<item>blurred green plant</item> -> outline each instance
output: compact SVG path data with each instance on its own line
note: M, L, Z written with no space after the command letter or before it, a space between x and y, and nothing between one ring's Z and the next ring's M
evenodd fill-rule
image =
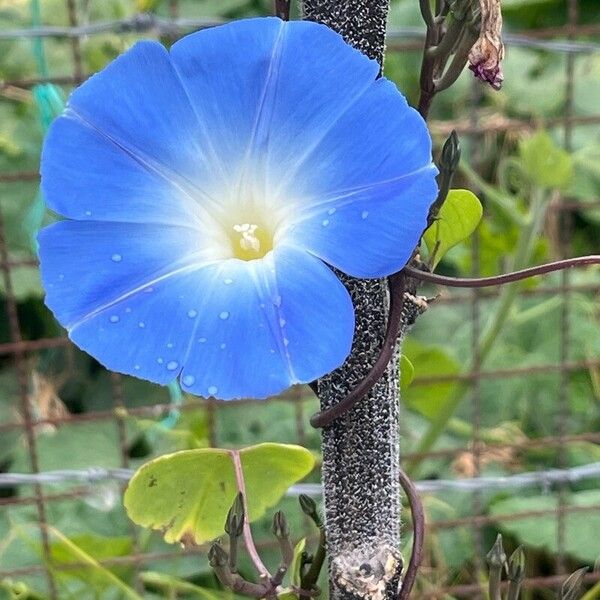
M572 153L566 155L559 145L562 124L537 133L519 146L520 134L489 133L463 140L462 179L454 186L477 189L486 211L477 231L479 265L473 263L472 239L450 248L437 265L440 272L467 276L478 268L482 275L493 275L515 264L520 245L527 251L523 264L543 261L556 250L556 235L543 215L556 192L590 205L600 197L600 130L594 126L574 127ZM432 372L451 375L468 371L471 309L468 300L451 306L440 304L420 318L405 346L402 373L406 409L403 422L405 450L417 450L418 440L446 410L450 416L432 443L441 448L462 447L473 437L471 409L460 386L445 382L423 384L419 379ZM208 447L214 420L220 447L237 447L256 444L267 439L283 442L297 439L296 410L302 404L306 416L318 407L308 392L296 403L275 400L264 404L185 409L173 429L162 427L158 418L134 418L127 409L168 402L167 390L127 378L123 380L126 408L117 414L133 467L164 453ZM483 121L503 123L509 118L541 123L565 114L565 56L511 45L504 65L505 83L501 93L484 92L479 111ZM508 446L555 433L556 376L532 373L526 377L481 380L482 426L478 435L484 443ZM482 302L482 317L490 327L502 313L504 322L490 343L486 366L497 368L551 364L558 362L561 297L542 299L514 293L515 297ZM131 528L119 504L119 486L102 484L85 490L87 496L48 505L48 518L55 528L95 561L121 557ZM48 381L47 395L31 395L31 403L39 417L49 416L47 398L58 398L68 413L114 410L110 377L79 351L45 351L32 367ZM35 432L41 469L121 466L119 429L110 421L37 427ZM43 133L42 116L58 109L55 96L43 107L27 87L4 86L0 101L0 173L36 172ZM499 516L520 509L557 506L555 492L544 495L534 493L513 498L492 491L481 494L481 509L505 534L538 551L528 559L528 570L538 573L556 552L554 515L508 524ZM151 560L143 570L144 598L234 597L219 590L205 559L183 555L174 560ZM0 510L0 562L5 570L41 564L41 553L34 506L10 506ZM473 544L468 527L440 528L429 537L429 551L437 573L428 575L430 589L472 572ZM12 262L32 258L31 237L24 218L38 190L37 181L11 182L0 182L0 199ZM25 339L55 336L59 330L44 308L37 270L25 265L11 270ZM590 367L569 375L569 431L575 434L600 429L600 369ZM584 293L571 293L569 305L571 361L587 360L600 355L597 300ZM504 19L512 31L565 24L565 0L503 0ZM557 449L540 446L519 451L484 449L481 458L481 473L510 474L514 469L531 470L556 465ZM180 17L236 18L269 13L269 0L178 0ZM577 56L574 80L574 112L579 116L597 115L600 92L600 55ZM167 17L169 0L105 0L77 3L82 23L128 17L143 9ZM134 32L91 35L80 39L84 73L95 72L141 36ZM1 41L0 78L4 82L35 79L40 71L29 39ZM437 98L432 117L466 124L470 116L471 81L468 72L449 90ZM396 52L390 43L385 70L415 104L418 93L419 52ZM432 523L469 516L472 507L461 492L426 496L427 520ZM119 598L120 587L100 573L89 580L103 582L102 592L88 589L78 568L72 577L58 578L60 598ZM584 254L598 247L600 208L574 212L573 254ZM17 420L18 389L11 362L0 362L0 422ZM21 436L4 432L0 437L0 457L6 470L28 472L30 459ZM472 476L474 456L466 451L450 464L441 459L423 461L420 472L435 477ZM69 39L46 39L43 48L51 75L67 75L72 67L72 47ZM45 599L43 576L34 575L0 583L0 597ZM30 2L0 3L0 29L28 28L31 24ZM418 4L415 0L392 0L389 29L422 25ZM594 559L595 541L584 531L579 543L569 543L566 556L571 568ZM568 445L567 467L600 461L600 450L591 441ZM64 0L43 0L41 18L46 25L63 25L69 21ZM163 554L171 549L160 537L141 531L139 551ZM572 485L567 503L594 502L593 483ZM580 0L580 24L597 24L597 0ZM524 240L524 226L531 226L535 195L540 194L538 235ZM295 530L302 531L302 517L286 497L280 503ZM53 536L52 547L61 561L74 562L72 549ZM270 539L271 520L263 518L252 524L258 541ZM597 284L596 270L570 273L573 284ZM320 434L308 428L301 432L304 445L318 452ZM585 529L585 513L572 512L567 519L576 532ZM132 569L112 572L133 590ZM5 317L0 318L0 342L10 341ZM582 598L595 600L600 593L598 584ZM54 91L66 99L71 86L61 86ZM535 290L536 282L527 282L515 289ZM276 562L277 553L265 551L265 561ZM558 286L560 278L550 275L544 283ZM488 540L493 534L489 526L482 531ZM455 411L448 405L459 395ZM407 387L413 369L416 380Z

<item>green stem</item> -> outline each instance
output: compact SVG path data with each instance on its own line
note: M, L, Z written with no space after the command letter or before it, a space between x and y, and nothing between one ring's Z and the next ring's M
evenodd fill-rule
M530 262L539 233L544 223L547 203L543 191L535 190L529 217L520 236L510 271L523 268ZM519 289L519 284L512 284L504 287L499 297L498 308L484 331L479 350L479 357L482 365L488 355L507 320ZM424 453L430 450L447 427L448 423L453 416L469 388L467 383L458 383L454 388L452 393L430 424L429 428L416 449L416 453ZM422 459L414 459L408 465L407 471L412 477ZM462 373L466 375L473 369L473 361L471 358Z
M455 18L451 18L451 22L445 34L442 38L439 44L430 48L426 51L430 57L437 59L438 58L443 58L449 56L454 48L462 32L465 25L464 19L461 21Z

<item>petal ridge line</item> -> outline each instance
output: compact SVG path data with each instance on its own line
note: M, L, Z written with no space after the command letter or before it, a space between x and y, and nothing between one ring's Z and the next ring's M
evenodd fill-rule
M253 265L250 271L251 279L259 299L263 299L261 280L267 292L271 297L264 298L273 308L278 325L284 316L279 307L273 304L272 291L269 281L269 278L265 270L261 274L261 278ZM272 325L271 320L267 318L267 323L269 327L269 331L279 350L280 356L284 357L290 380L290 384L294 384L299 382L294 370L288 348L284 341L285 337L281 329L275 330ZM275 295L279 298L281 298L276 280L276 273L273 271L273 278L275 285ZM273 269L275 269L275 261L273 257ZM266 270L266 265L263 266Z
M131 290L122 294L114 299L101 305L65 327L69 333L82 324L92 318L104 311L124 301L149 287L169 279L174 276L190 271L198 270L220 261L214 260L213 261L188 264L158 276L137 286Z
M280 194L285 185L291 181L301 169L306 161L311 157L314 152L322 143L326 137L342 118L360 99L377 80L372 80L351 99L338 114L336 118L325 128L321 131L321 135L310 145L306 148L302 155L298 158L294 167L287 173L285 178L281 182L275 192L276 196Z
M226 173L223 167L222 161L216 151L212 142L212 138L208 133L207 129L196 108L182 75L179 71L176 64L171 59L171 52L169 52L169 61L176 77L179 82L183 92L187 99L191 109L199 125L205 136L207 143L207 145L215 165L217 165L223 181L227 181Z
M256 144L259 132L261 128L268 96L275 96L277 85L277 77L282 55L282 50L286 29L286 22L281 22L278 34L274 41L268 68L263 87L254 118L254 120L247 146L242 162L236 187L236 193L239 196L247 178L251 160L256 150ZM270 89L273 85L275 89L269 94Z
M187 348L186 348L182 362L182 368L180 374L184 369L188 362L194 343L198 329L202 321L201 313L207 305L209 300L214 294L214 280L218 278L223 270L224 263L223 260L216 273L213 277L213 284L210 295L207 293L202 295L202 302L200 306L198 306L198 317L192 329L191 337L190 337Z
M360 186L337 192L332 192L331 194L312 204L305 210L300 212L300 217L288 225L287 230L289 231L298 225L310 219L314 218L323 207L331 203L336 202L336 208L341 208L349 205L356 201L356 195L369 191L374 191L378 188L393 184L409 179L427 171L432 167L435 169L435 165L430 164L409 173L393 178L372 183L364 186ZM283 230L281 235L286 234Z
M146 156L139 149L130 147L88 119L71 106L68 106L63 116L67 118L72 118L91 130L96 132L102 138L111 143L149 172L157 175L165 181L186 195L209 219L214 221L214 217L198 202L194 196L194 192L196 192L208 200L213 206L219 207L218 202L204 191L198 188L183 176L178 174L167 167Z

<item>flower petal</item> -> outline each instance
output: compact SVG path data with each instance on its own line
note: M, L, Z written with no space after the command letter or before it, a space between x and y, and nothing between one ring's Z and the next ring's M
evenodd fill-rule
M296 164L298 155L314 144L316 136L332 126L337 120L374 81L379 71L379 65L345 43L340 35L323 25L299 21L285 23L275 17L239 21L188 36L176 43L171 50L172 60L201 120L210 124L217 155L228 157L230 165L237 169L234 173L238 178L250 177L260 196L270 198L280 186L283 175ZM214 68L225 64L227 68Z
M72 340L110 369L165 384L180 376L185 390L226 399L244 397L262 398L279 392L293 384L309 382L339 365L350 351L353 329L353 308L347 292L331 270L319 260L302 251L282 246L260 261L212 260L210 250L200 248L195 229L135 224L61 221L40 232L42 275L47 292L47 304L67 329Z
M337 196L317 206L287 232L282 235L283 239L302 246L329 264L354 277L367 278L388 276L402 269L410 258L426 226L426 218L429 208L437 193L434 168L428 167L403 178L369 186Z
M248 397L262 398L278 393L293 384L310 382L339 366L349 353L354 329L353 307L347 291L329 268L303 251L287 247L280 247L260 261L228 261L213 273L207 268L202 273L205 277L204 289L210 297L205 305L192 341L181 379L183 389L204 395L213 395L225 399Z
M58 118L52 126L44 146L41 165L43 191L50 208L67 217L86 220L116 220L134 222L160 220L169 223L181 221L181 213L194 215L205 204L218 205L210 194L218 173L213 159L207 154L205 124L201 125L164 47L155 42L139 42L72 93L65 115Z
M407 262L425 228L428 211L437 194L436 169L431 160L431 141L424 122L417 112L406 105L406 101L391 82L381 78L344 114L310 155L304 156L301 174L287 180L288 195L296 198L294 221L282 237L306 248L330 264L350 275L358 277L376 277L388 275L401 269Z
M42 187L47 204L58 213L76 220L105 220L127 222L185 225L203 215L198 204L190 195L167 179L146 168L118 147L110 143L95 130L84 125L74 117L65 115L55 120L47 136L41 161Z
M42 230L39 234L41 275L46 292L45 302L64 326L69 329L101 310L123 302L130 296L139 294L163 281L168 281L180 273L188 273L201 266L215 260L213 244L202 245L201 237L194 228L141 224L74 221L61 221Z

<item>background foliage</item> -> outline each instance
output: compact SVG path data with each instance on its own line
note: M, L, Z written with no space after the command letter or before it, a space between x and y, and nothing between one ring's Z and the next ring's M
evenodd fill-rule
M432 132L438 145L452 126L468 126L474 101L487 131L461 136L464 162L456 186L476 190L484 205L484 219L475 237L448 250L437 270L451 275L495 274L520 261L524 266L557 257L565 251L563 228L551 206L561 198L590 204L571 212L569 255L598 253L600 228L600 126L575 126L570 152L564 151L561 118L566 109L565 54L510 45L505 63L505 85L499 94L473 85L470 72L434 101ZM431 374L456 376L472 368L472 307L468 293L431 290L442 294L441 301L419 320L403 350L414 367L415 382L404 389L403 453L421 449L428 434L431 447L464 449L457 454L408 463L415 475L425 478L471 477L478 472L499 475L600 461L598 438L588 437L568 445L563 455L555 446L526 444L557 433L559 421L559 372L534 372L519 376L483 378L478 385L479 413L474 417L471 389L457 381L423 382ZM203 598L213 600L220 592L203 556L175 552L157 535L142 530L135 542L121 503L121 488L112 482L79 489L80 495L47 503L53 564L83 563L89 566L55 571L61 598ZM132 416L128 409L169 401L169 390L129 378L122 379L124 404L119 413L129 464L133 468L153 457L180 449L246 446L264 441L300 443L319 456L319 433L309 428L307 416L318 408L308 389L299 391L299 399L211 406L184 397L192 407L165 424L158 418ZM444 585L477 581L481 576L474 558L481 549L471 527L459 521L477 511L494 519L482 528L483 547L490 547L499 528L508 546L524 543L531 576L553 573L558 534L555 515L512 521L501 516L557 505L558 492L552 489L486 490L474 500L463 492L425 495L428 523L458 520L457 526L434 529L429 537L427 562L420 584L424 591ZM480 304L485 370L557 364L561 358L561 314L564 296L535 293L541 287L559 287L562 276L553 275L483 299ZM42 419L113 410L114 381L95 361L71 347L45 350L29 357L30 409ZM600 335L598 301L599 270L589 269L571 273L570 282L591 289L572 293L569 300L569 361L590 364L569 373L564 431L572 436L597 432L600 426ZM36 171L45 127L68 94L70 86L22 86L15 84L0 87L0 174ZM121 437L113 420L36 426L40 470L122 466ZM37 45L29 39L0 40L0 79L9 82L71 75L74 67L70 40L50 38ZM43 216L36 179L25 182L0 181L0 201L11 261L35 259L34 234ZM600 493L597 480L572 485L565 492L569 504L592 507L590 511L568 513L566 544L568 570L595 563L600 553ZM0 505L0 572L43 563L35 505ZM36 268L21 265L11 270L23 337L30 340L62 335L44 304ZM514 32L560 26L566 22L566 2L559 0L503 0L506 28ZM168 17L171 4L165 0L80 0L76 3L81 23L123 18L144 10ZM579 55L574 65L574 113L579 117L597 116L600 93L600 53ZM179 0L179 17L235 18L270 13L270 0ZM85 73L99 69L140 37L134 32L89 35L80 40ZM419 51L395 51L391 42L385 70L414 104L418 95ZM32 470L23 433L15 429L0 434L0 466L3 471L26 472ZM9 355L0 357L0 424L19 420L17 378ZM44 576L35 573L1 580L0 597L45 598ZM30 27L35 20L29 0L0 0L0 30ZM416 0L393 0L389 29L422 25ZM64 0L41 1L41 23L64 26L70 20ZM316 536L291 498L281 501L296 537ZM133 564L102 560L127 556L136 550L157 555L141 565L143 592L135 586ZM580 23L592 25L597 17L596 0L580 1ZM0 344L11 341L4 301L0 298ZM255 525L259 541L271 540L268 518ZM480 419L478 460L472 451L473 419ZM0 495L30 496L32 489L24 486L19 489L0 489ZM488 130L509 120L520 122L521 128ZM264 548L265 561L272 566L278 558L272 549ZM56 485L53 494L73 487ZM318 482L318 469L307 480Z

